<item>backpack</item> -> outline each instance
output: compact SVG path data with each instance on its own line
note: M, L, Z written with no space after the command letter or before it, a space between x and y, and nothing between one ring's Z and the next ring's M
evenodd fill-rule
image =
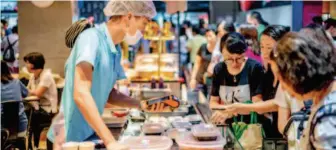
M322 119L326 117L336 117L336 102L333 102L323 105L320 107L319 108L313 116L313 118L311 122L311 126L309 132L309 141L311 148L311 149L315 150L314 145L313 147L313 142L315 139L314 130L317 124L317 123L321 122ZM331 147L334 148L336 147Z
M12 43L10 43L9 39L7 36L8 45L6 49L4 50L3 55L3 60L7 62L14 62L16 59L15 54L15 50L14 52L13 46L19 41L17 40Z
M305 101L304 103L304 107L299 111L291 114L291 116L284 129L284 135L288 142L288 150L295 150L300 149L300 138L304 130L304 128L306 128L309 117L311 110L312 101Z

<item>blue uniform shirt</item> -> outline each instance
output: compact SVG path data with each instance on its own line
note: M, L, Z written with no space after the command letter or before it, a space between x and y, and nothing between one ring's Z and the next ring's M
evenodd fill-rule
M107 27L105 23L104 23L95 28L88 29L79 35L68 59L66 63L65 72L65 85L63 90L61 108L62 106L61 112L64 116L66 141L83 141L95 133L86 121L75 103L73 97L74 79L75 69L76 65L82 62L90 63L93 67L93 71L91 93L94 99L100 114L102 114L110 92L114 86L117 80L124 79L126 76L120 63L121 55L120 50L117 50L112 40ZM52 127L48 134L49 140L53 141L54 137Z

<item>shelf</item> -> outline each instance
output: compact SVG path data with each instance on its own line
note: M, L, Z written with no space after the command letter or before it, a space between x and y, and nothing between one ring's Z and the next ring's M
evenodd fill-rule
M161 36L157 36L153 37L144 37L146 40L159 41L159 40L166 41L174 40L175 38L175 36L172 36L168 37L164 36L160 37Z

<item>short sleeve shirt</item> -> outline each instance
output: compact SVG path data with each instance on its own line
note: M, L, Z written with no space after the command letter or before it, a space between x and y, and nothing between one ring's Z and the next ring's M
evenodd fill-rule
M296 99L291 97L288 93L283 90L280 84L279 84L275 97L275 101L278 106L283 108L290 109L292 113L300 111L304 106L304 105L303 101L300 101Z
M234 76L228 72L226 64L223 62L219 63L215 66L213 78L212 90L211 92L212 96L219 96L221 100L221 103L225 104L229 104L238 102L241 103L252 99L252 97L261 94L261 81L263 74L263 69L260 63L252 59L248 59L242 71L238 74Z
M88 124L74 102L73 96L74 80L75 68L79 63L84 62L90 63L93 67L92 82L91 93L96 104L100 114L102 114L105 105L108 99L109 94L113 88L117 80L123 79L125 78L125 74L121 65L121 51L117 50L112 40L105 22L97 27L88 29L81 33L76 41L76 42L66 63L65 72L65 85L63 90L60 116L64 116L65 131L66 141L83 141L94 134L94 130ZM52 141L54 140L53 127L50 128L48 135L48 139ZM59 117L59 120L62 121L63 117Z
M57 91L57 87L50 69L44 69L41 73L39 77L40 78L36 78L32 75L30 78L28 85L28 89L33 90L35 90L40 87L44 87L47 88L47 89L40 101L39 104L35 104L33 101L35 108L39 108L39 106L47 112L50 113L56 113L57 111L58 97Z

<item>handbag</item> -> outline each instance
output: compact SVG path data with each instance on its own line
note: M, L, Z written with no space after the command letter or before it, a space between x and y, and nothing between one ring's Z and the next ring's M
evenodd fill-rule
M240 142L235 144L239 144L246 150L253 150L262 149L263 141L263 137L265 137L265 134L262 128L262 125L258 123L257 118L257 113L255 112L251 112L250 115L250 122L251 123L247 124L244 122L243 121L243 116L241 116L241 118L240 122L237 121L237 117L235 117L233 118L234 122L232 125L233 132L236 138L236 139ZM244 103L252 103L252 101L248 101Z

